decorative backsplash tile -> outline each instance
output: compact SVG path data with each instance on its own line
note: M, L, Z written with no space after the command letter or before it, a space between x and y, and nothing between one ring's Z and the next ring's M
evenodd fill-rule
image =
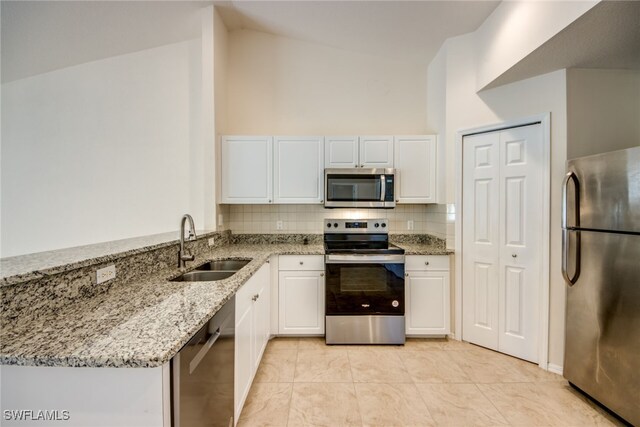
M326 209L322 206L316 205L229 205L229 227L234 234L267 234L290 233L308 233L312 234L323 233L323 219L328 218L376 218L383 217L389 219L390 232L396 234L412 234L427 233L443 239L447 239L448 220L454 221L455 215L451 205L399 205L393 209L384 210L380 209ZM446 213L449 206L451 213ZM282 229L278 228L281 221Z

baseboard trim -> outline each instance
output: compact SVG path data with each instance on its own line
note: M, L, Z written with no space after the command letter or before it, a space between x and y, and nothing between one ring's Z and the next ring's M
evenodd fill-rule
M563 367L559 365L549 363L547 366L547 370L551 372L559 375L563 375Z

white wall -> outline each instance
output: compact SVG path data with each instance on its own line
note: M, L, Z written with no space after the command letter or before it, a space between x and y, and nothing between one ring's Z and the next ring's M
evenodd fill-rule
M473 35L478 41L477 50L478 56L476 89L484 88L536 49L600 2L599 0L553 1L508 1L502 2Z
M193 163L200 161L189 154L198 144L194 111L199 110L201 80L200 43L198 39L87 63L8 83L2 85L2 257L162 232L178 230L180 216L195 209L202 212L201 203L190 190L190 183L202 178ZM194 214L199 229L203 226L203 218Z
M214 89L214 109L215 131L213 132L216 160L215 176L216 206L216 219L217 229L228 229L230 221L228 205L220 205L218 202L221 194L220 163L221 150L220 143L220 136L227 133L228 122L227 115L228 101L227 82L228 58L228 30L217 11L214 11L213 23L214 59L213 79ZM220 214L223 222L219 222Z
M240 30L229 33L228 100L228 133L233 134L410 134L426 134L426 65L410 64L342 50L253 31Z
M634 70L573 69L569 69L567 75L568 119L568 145L567 158L572 158L632 147L640 145L640 71Z
M446 50L446 66L445 79L440 81L430 80L430 85L446 85L445 129L434 129L444 137L447 151L447 198L449 203L455 202L456 180L456 152L455 148L457 131L550 112L552 121L551 128L551 212L550 293L550 337L549 362L561 366L563 362L564 330L564 306L565 288L560 269L560 191L566 157L566 74L563 70L488 90L476 94L476 73L478 69L476 55L478 49L476 36L472 33L460 37L449 39L442 48ZM442 106L436 103L434 107L442 110Z

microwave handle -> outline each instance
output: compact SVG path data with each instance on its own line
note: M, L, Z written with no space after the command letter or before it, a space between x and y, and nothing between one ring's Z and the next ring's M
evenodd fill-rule
M381 183L381 194L380 201L383 202L385 201L386 193L386 179L385 175L380 175Z

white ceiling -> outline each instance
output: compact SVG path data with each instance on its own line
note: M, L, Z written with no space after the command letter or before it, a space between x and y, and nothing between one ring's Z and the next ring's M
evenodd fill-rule
M446 38L474 31L498 5L498 1L215 1L1 1L1 65L2 81L6 82L98 59L119 55L199 37L201 29L199 10L215 2L229 30L251 29L348 50L407 61L429 62Z
M640 1L603 1L597 5L519 62L491 83L485 89L502 85L565 68L635 69L640 69Z
M201 19L200 10L212 2L184 1L10 1L2 0L0 4L1 10L1 62L2 83L82 63L200 37L201 31Z
M246 29L255 30L348 50L411 62L430 62L447 38L475 31L501 2L497 1L398 1L329 1L239 1L215 1L222 17L229 30Z

